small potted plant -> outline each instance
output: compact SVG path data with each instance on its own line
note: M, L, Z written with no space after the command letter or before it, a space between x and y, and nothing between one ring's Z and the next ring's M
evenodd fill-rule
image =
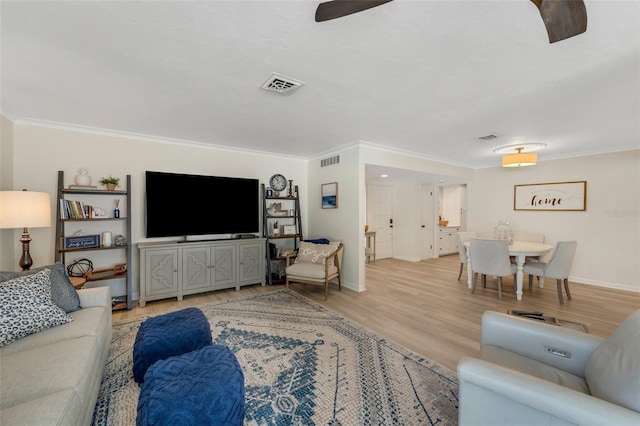
M99 182L100 184L106 186L107 190L111 190L112 191L116 189L116 188L119 184L120 178L116 178L109 175L109 177L105 178L106 177L102 177Z

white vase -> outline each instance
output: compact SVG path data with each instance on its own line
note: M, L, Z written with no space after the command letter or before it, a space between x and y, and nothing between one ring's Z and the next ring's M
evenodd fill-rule
M82 168L77 171L80 173L75 176L75 184L81 186L87 186L91 185L91 180L92 182L91 176L88 175L88 173L87 169Z

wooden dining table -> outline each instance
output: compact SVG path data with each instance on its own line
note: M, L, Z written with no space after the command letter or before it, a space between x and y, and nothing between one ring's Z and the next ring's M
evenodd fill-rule
M553 249L553 245L535 242L513 241L509 246L509 255L515 257L517 266L516 281L516 294L517 300L522 300L524 275L523 268L526 257L529 256L535 257L544 255ZM473 272L471 267L470 242L468 241L464 243L467 254L467 259L468 287L472 289ZM539 287L543 287L544 283L543 277L541 277L539 283Z

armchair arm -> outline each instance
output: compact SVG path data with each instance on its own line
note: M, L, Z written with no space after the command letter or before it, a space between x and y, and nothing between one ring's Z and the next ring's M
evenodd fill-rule
M464 357L459 361L457 371L460 382L460 425L471 424L552 424L546 417L557 418L569 423L579 425L640 425L640 413L565 387L479 359ZM493 407L487 411L487 406Z
M584 368L593 351L605 340L599 337L566 328L534 321L492 311L488 311L483 314L482 319L481 346L489 345L496 346L560 369L584 378ZM571 357L564 357L553 354L551 350L559 350L564 351Z
M291 264L291 259L297 257L297 252L290 252L285 255L285 268L290 266Z
M109 310L111 310L111 297L110 288L107 286L103 286L99 287L87 288L77 290L78 295L80 299L80 305L82 308L95 307L108 307Z

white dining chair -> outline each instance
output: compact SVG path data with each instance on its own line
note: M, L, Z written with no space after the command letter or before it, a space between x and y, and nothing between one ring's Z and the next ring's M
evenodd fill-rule
M475 232L458 232L455 236L457 248L458 248L460 262L460 266L458 278L458 281L460 281L464 266L468 263L467 250L463 243L467 242L471 238L475 238L478 234Z
M471 270L473 274L471 293L474 293L478 274L482 274L483 287L486 287L486 276L491 275L497 277L498 293L498 298L502 300L502 277L513 275L517 272L517 266L511 262L509 254L508 241L504 240L489 239L471 238L469 256Z
M557 244L548 262L539 261L535 260L525 261L523 268L523 272L529 275L529 290L531 293L533 286L533 276L537 276L539 281L541 277L546 278L555 278L557 282L557 287L558 297L560 304L564 304L562 288L562 283L564 283L564 288L568 299L571 300L568 279L577 247L577 241L560 241Z

